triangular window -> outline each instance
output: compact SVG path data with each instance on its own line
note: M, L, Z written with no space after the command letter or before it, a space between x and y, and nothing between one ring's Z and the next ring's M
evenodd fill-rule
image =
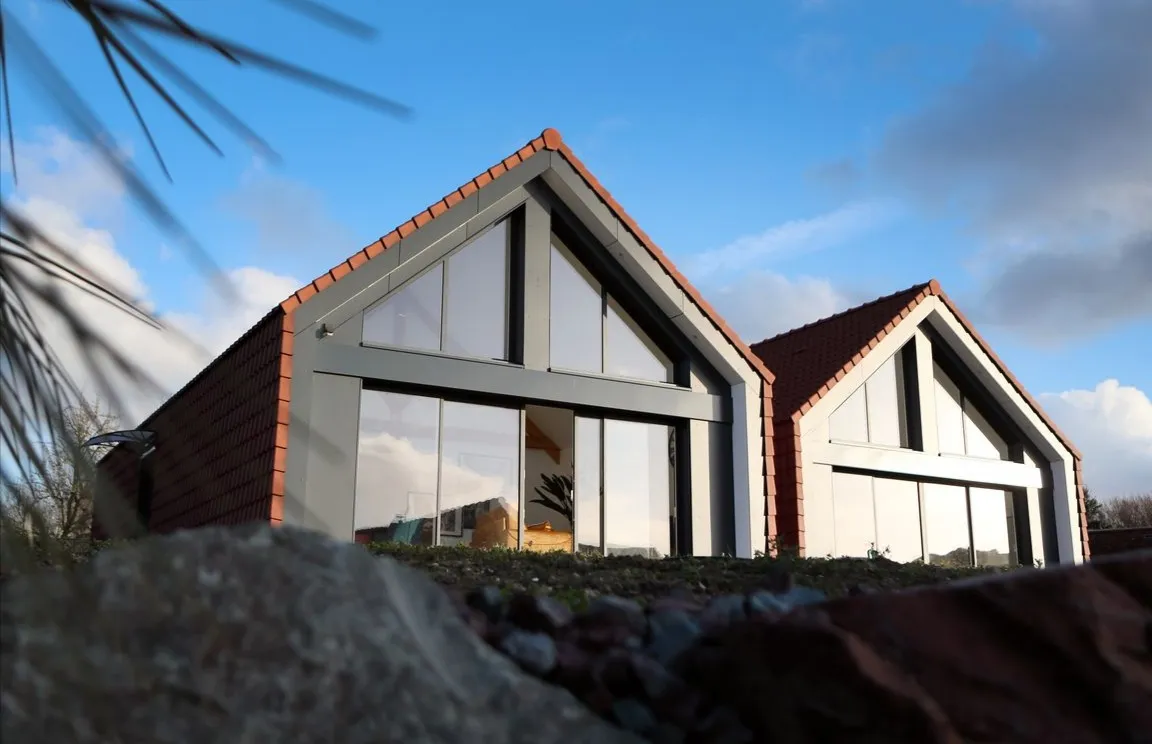
M1003 460L1011 460L1011 453L1006 439L998 433L956 383L937 363L933 366L937 428L939 448L942 453Z
M550 255L550 367L554 369L597 373L618 377L663 382L673 382L673 363L566 248L553 236Z
M444 352L451 355L508 360L508 299L509 233L506 222L500 222L366 312L364 319L363 341L370 344Z
M902 354L906 353L902 350L882 364L880 368L833 413L830 419L830 439L839 441L867 443L897 447L909 447L909 434L907 394L903 376Z

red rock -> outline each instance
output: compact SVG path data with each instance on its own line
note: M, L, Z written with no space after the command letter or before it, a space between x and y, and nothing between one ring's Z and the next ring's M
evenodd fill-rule
M684 678L738 712L760 742L1006 742L1021 744L1138 742L1152 740L1152 551L1069 568L1019 571L1008 575L907 592L853 597L802 610L774 622L755 618L716 635L682 661L680 671Z

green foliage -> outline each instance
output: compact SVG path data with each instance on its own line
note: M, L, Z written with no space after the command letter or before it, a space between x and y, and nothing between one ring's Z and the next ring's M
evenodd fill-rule
M1093 496L1089 488L1084 488L1086 518L1088 529L1103 529L1108 527L1108 516L1105 511L1103 504Z

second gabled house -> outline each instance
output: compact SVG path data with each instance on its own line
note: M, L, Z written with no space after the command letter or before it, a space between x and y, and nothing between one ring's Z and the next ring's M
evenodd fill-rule
M752 345L752 349L777 375L774 391L774 435L778 541L801 549L809 556L863 556L875 551L901 562L919 560L938 564L1006 566L1079 562L1089 555L1079 454L946 295L933 280Z
M293 294L141 425L157 435L140 510L151 531L261 520L306 526L348 539L661 556L676 553L751 555L766 548L766 513L771 500L771 374L570 151L554 129L541 136ZM101 463L102 474L126 494L139 492L137 456L122 445Z

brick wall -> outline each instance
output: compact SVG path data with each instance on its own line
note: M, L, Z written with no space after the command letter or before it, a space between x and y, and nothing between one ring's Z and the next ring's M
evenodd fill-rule
M1138 527L1130 528L1088 530L1088 537L1092 556L1103 556L1143 549L1152 549L1152 527Z
M237 524L270 519L278 414L283 314L278 308L265 317L139 426L157 432L153 495L149 532L164 532L215 524ZM98 471L102 487L115 490L135 506L137 479L136 452L121 444L100 461ZM98 522L92 526L97 539L107 535Z

